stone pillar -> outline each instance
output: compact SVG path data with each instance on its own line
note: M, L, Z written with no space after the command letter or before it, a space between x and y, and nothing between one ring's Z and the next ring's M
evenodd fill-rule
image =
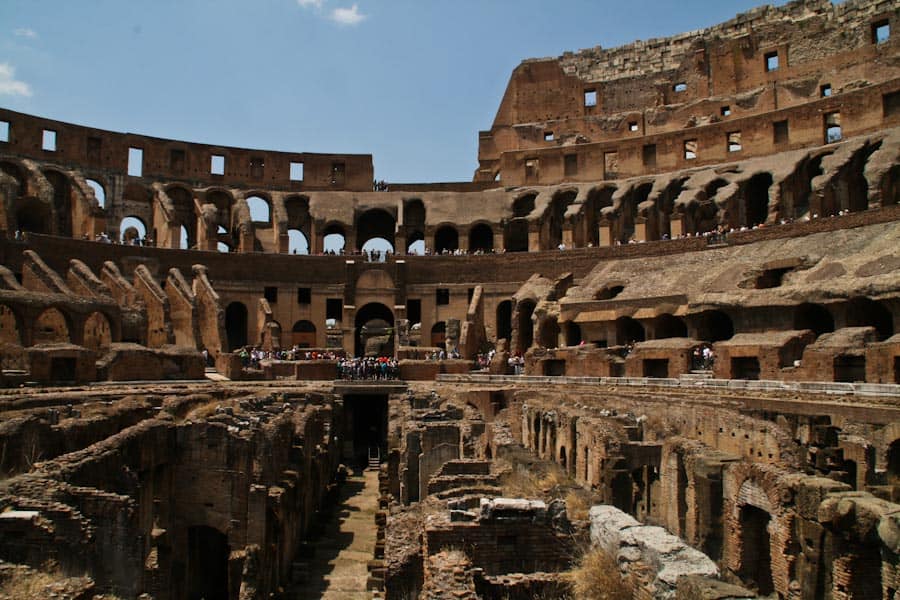
M343 337L342 346L348 356L353 356L355 352L356 331L355 324L355 318L356 306L344 304L343 309L342 329Z
M504 241L504 234L502 228L494 229L493 236L493 247L495 252L505 248Z
M683 215L679 214L674 214L670 216L670 237L674 239L683 235L684 231Z
M647 242L647 217L638 217L635 221L635 226L634 237L635 241L640 242Z
M452 352L459 352L460 324L459 319L447 319L446 323L445 338L445 347L448 355Z
M604 217L598 224L598 234L599 246L611 246L615 244L612 238L612 225L608 219Z
M540 239L540 230L533 230L529 226L528 239L528 248L529 252L537 252L541 250Z

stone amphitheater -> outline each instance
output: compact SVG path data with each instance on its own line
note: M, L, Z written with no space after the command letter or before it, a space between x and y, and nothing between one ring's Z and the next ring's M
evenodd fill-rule
M0 598L235 600L338 598L535 600L541 598L900 600L900 96L899 0L797 0L778 7L762 6L720 25L679 35L525 61L514 69L490 130L479 132L478 167L470 183L375 184L372 155L330 155L225 147L108 131L0 109L0 590Z

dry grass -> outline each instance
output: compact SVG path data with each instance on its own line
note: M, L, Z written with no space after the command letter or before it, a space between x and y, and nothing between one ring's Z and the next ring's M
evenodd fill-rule
M63 582L67 579L59 570L55 563L47 562L42 570L26 569L16 570L11 577L0 582L0 600L46 600L49 596L49 587Z
M570 520L587 520L589 516L589 512L591 504L586 494L573 490L566 495L565 500L567 514Z
M634 587L632 582L622 576L614 557L602 549L593 549L582 555L577 564L568 574L574 597L580 600L631 600L634 593Z

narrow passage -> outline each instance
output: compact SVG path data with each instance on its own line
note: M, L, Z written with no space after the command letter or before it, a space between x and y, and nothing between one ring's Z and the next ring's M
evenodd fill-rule
M321 516L323 520L321 533L312 544L314 552L309 562L307 584L295 587L295 594L291 596L297 600L369 600L372 594L365 589L368 576L367 562L373 559L376 537L374 516L378 506L378 471L367 470L361 473L357 472L342 485L337 505L323 510Z

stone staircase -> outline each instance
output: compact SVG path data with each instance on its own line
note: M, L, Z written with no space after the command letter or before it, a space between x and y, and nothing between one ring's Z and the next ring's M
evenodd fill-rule
M688 373L684 373L679 376L679 380L691 382L708 380L713 379L713 372L708 370L693 370Z

